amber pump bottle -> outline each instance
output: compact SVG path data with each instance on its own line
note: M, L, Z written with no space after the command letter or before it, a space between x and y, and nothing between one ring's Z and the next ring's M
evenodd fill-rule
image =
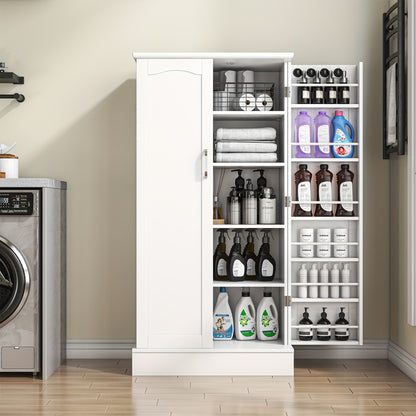
M352 203L347 203L353 201L353 184L354 174L349 169L349 164L341 164L341 170L337 173L338 195L338 200L341 203L337 205L336 216L354 216L354 211Z
M333 216L332 204L325 201L333 202L332 191L332 181L333 175L328 169L328 164L320 164L320 170L316 174L316 180L318 192L318 199L319 203L316 208L315 212L315 216Z
M299 203L295 205L293 215L296 216L312 216L312 208L310 203L311 199L311 187L312 173L307 170L307 164L299 164L299 170L295 173L296 199Z

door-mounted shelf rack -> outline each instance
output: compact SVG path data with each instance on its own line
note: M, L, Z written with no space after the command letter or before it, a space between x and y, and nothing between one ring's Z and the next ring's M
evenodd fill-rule
M20 85L24 84L24 77L18 75L12 72L0 72L0 83L3 84L20 84ZM25 97L23 94L17 93L13 93L15 94L0 94L0 99L14 99L18 102L22 102L25 101Z
M19 84L24 84L24 77L18 75L12 72L0 72L0 83Z

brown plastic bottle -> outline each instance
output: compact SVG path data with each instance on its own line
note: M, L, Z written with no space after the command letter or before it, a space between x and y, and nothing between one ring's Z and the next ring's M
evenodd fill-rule
M311 201L311 187L312 173L307 170L307 164L299 164L299 170L295 173L296 199L298 201ZM312 216L312 207L310 203L304 203L296 204L294 208L293 216Z
M315 211L315 216L333 216L332 203L322 203L325 201L333 201L332 192L332 181L333 175L328 169L328 164L321 164L320 167L321 170L316 173L317 192L318 198L317 198L321 203L318 204Z
M349 169L349 164L341 164L341 170L337 173L338 195L338 201L343 202L337 205L336 216L354 216L353 204L344 202L349 201L353 201L353 184L354 174Z

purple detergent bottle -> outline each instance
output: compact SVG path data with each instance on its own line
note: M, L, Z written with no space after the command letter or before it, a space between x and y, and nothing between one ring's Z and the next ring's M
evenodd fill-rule
M295 121L296 131L296 142L300 143L300 145L296 147L296 151L295 158L309 158L312 156L312 152L310 144L312 141L312 118L308 115L306 111L300 111L300 114L296 117Z
M314 146L314 158L327 158L331 157L330 147L329 143L331 142L330 127L331 129L331 118L327 115L325 111L319 111L319 114L315 117L314 121L315 131L315 141L318 145Z

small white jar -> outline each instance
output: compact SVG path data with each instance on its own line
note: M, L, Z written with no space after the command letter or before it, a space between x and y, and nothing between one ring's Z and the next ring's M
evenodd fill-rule
M312 258L314 254L314 246L310 244L303 244L299 246L299 256L302 258Z
M334 229L334 242L337 243L347 243L348 241L348 229L344 228L336 228L338 229Z
M330 243L331 241L331 229L327 228L321 228L317 230L317 242L322 243Z
M334 245L334 257L337 258L347 258L348 256L348 246L345 244L338 244Z
M317 245L317 257L322 258L327 258L331 257L331 246L327 244L321 244Z
M299 242L311 243L314 242L314 229L312 228L302 228L304 229L300 229L299 236Z

